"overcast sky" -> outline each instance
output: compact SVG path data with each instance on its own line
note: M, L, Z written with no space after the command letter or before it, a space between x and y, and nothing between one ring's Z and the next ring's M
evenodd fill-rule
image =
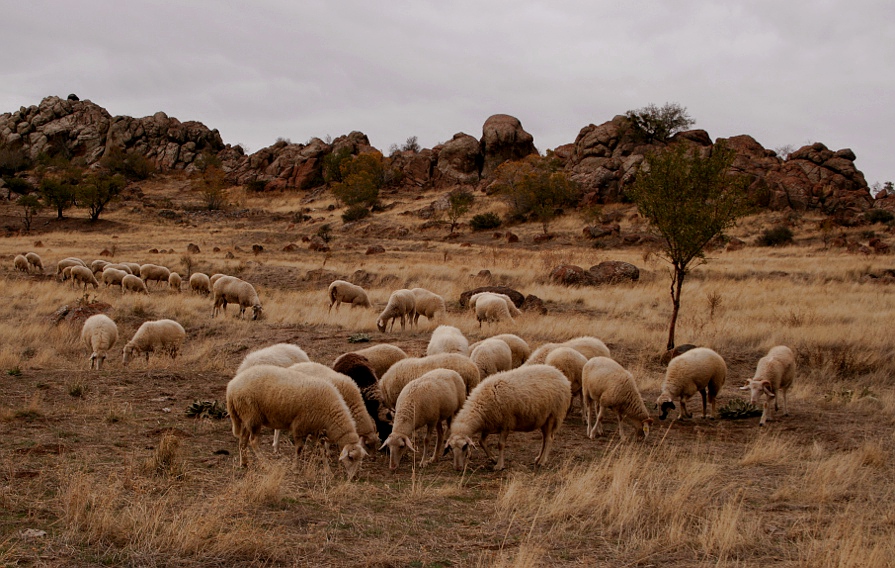
M517 116L542 152L573 141L581 128L650 103L678 102L713 139L747 133L767 148L822 142L832 149L852 148L869 184L895 179L891 158L895 128L895 0L880 0L594 1L441 1L295 0L239 2L219 0L165 2L80 0L38 1L3 0L0 26L0 113L39 103L44 96L74 93L107 109L112 115L147 116L161 110L183 121L196 120L220 131L225 142L255 151L283 137L295 142L360 130L382 151L414 134L429 148L461 131L480 138L482 124L493 113Z

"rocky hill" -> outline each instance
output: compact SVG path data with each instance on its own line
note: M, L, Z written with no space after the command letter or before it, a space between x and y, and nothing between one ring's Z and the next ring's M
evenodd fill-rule
M315 138L303 145L281 141L247 156L240 146L225 145L218 131L195 121L182 122L161 112L142 118L110 115L104 108L70 94L67 100L51 95L35 105L0 115L0 147L20 149L31 160L45 153L81 158L85 165L93 165L115 148L140 154L153 162L161 170L191 170L203 152L217 155L234 184L264 181L269 189L309 190L323 184L323 159L332 152L345 151L356 154L374 150L365 134L356 131L328 142ZM704 129L678 133L666 144L686 144L707 150L722 141L737 152L734 168L752 179L750 189L757 202L771 209L816 210L849 219L873 206L895 209L892 198L874 201L864 176L854 165L855 155L849 148L833 151L819 142L799 149L784 159L746 135L713 141ZM518 118L498 114L485 121L480 139L462 132L434 148L392 153L391 167L400 170L403 184L409 188L450 188L463 185L484 189L499 164L537 153L533 136L524 130ZM554 153L572 179L577 181L585 194L584 202L601 203L621 200L624 186L633 180L647 153L666 143L645 143L637 138L627 118L620 115L605 123L583 127L574 142L556 148Z

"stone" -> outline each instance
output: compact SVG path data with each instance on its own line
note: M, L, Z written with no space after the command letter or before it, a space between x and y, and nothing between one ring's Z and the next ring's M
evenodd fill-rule
M386 253L384 247L380 245L373 245L368 247L365 253L366 255L370 255Z
M578 266L574 265L559 265L550 272L549 279L555 283L567 286L581 286L591 284L592 277L589 272Z
M508 296L517 308L521 307L525 299L524 295L516 290L505 286L483 286L471 290L465 291L460 295L459 302L460 307L464 308L468 306L469 298L473 295L482 292L492 292L500 294L504 294Z
M257 255L263 253L264 249L263 245L255 244L252 245L252 250L255 255Z
M192 254L199 254L200 252L200 248L196 245L192 243L189 243L187 247L187 252L191 253Z
M519 238L517 235L513 233L508 231L506 234L506 239L508 243L514 243L519 242Z
M292 252L297 251L298 247L295 243L291 243L283 247L282 251L285 252Z
M547 313L547 310L542 299L532 294L526 296L520 309L523 311L537 313L542 315Z
M480 170L483 157L479 141L467 134L461 132L454 135L451 140L433 148L437 155L434 176L439 183L448 185L452 184L475 185L480 181Z
M615 284L623 282L634 282L639 280L639 269L632 264L621 261L604 261L588 269L588 273L592 276L592 284Z
M315 235L315 236L311 238L308 248L309 250L319 252L330 252L330 247L326 243L319 235Z
M520 160L530 155L538 153L533 143L534 137L524 130L520 121L513 116L502 114L497 114L488 118L483 125L483 134L480 142L480 146L483 157L482 177L489 177L497 167L504 162Z

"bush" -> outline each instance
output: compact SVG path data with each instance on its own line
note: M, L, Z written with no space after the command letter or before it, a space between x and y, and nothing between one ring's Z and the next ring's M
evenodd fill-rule
M485 230L497 228L501 225L501 221L498 215L492 212L482 214L478 214L472 217L470 221L470 225L473 230Z
M793 234L792 230L785 226L779 226L764 230L757 240L757 245L766 247L787 245L793 243Z
M864 213L864 217L867 222L872 224L879 223L889 223L895 220L895 215L890 211L883 209L872 209Z
M651 104L639 109L626 111L626 115L634 127L636 135L645 142L651 143L655 141L665 142L676 133L683 131L692 126L695 122L688 114L686 108L677 103L666 103L661 107Z
M8 192L7 195L7 199L11 199L12 192L20 195L27 195L35 191L35 187L26 179L14 177L10 177L8 178L4 178L5 186Z
M126 152L121 148L115 145L99 162L114 174L121 174L127 179L136 181L148 179L156 170L155 164L143 155L135 152Z
M361 205L353 205L343 212L341 216L343 222L347 223L364 219L370 215L370 211L365 207Z
M245 185L245 189L250 192L259 193L264 192L267 187L267 181L259 179L249 180Z

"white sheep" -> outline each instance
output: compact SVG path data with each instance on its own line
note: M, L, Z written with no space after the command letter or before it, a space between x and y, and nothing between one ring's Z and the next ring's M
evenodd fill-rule
M466 385L467 393L471 392L480 382L480 373L478 367L466 356L454 353L432 355L421 358L408 358L397 362L382 376L379 382L381 402L386 408L394 409L399 395L405 386L429 371L437 369L450 369L458 372Z
M316 439L325 432L328 439L338 445L341 449L339 460L345 467L349 480L355 476L363 459L367 454L356 431L356 426L347 405L333 384L323 379L312 377L297 371L271 365L258 365L237 374L227 385L226 400L233 433L239 440L239 467L246 465L246 451L250 447L258 457L258 436L262 427L290 431L296 443L296 460L302 450L306 437L310 435ZM324 463L329 471L328 460L325 456Z
M132 275L122 270L107 267L102 274L102 281L107 286L111 286L116 285L122 288L122 282L125 276L132 276Z
M343 280L335 280L329 286L328 291L328 295L330 302L329 311L331 311L334 305L338 309L341 303L346 303L354 307L358 306L370 308L371 304L365 290L361 287Z
M237 370L237 374L252 366L261 365L273 365L283 367L288 367L298 363L311 362L306 352L296 345L287 343L279 343L253 351L246 355Z
M122 262L118 263L126 267L132 274L136 275L140 275L142 265L138 263L132 262Z
M80 259L73 257L69 257L61 260L57 263L56 274L57 279L61 278L63 270L67 267L72 266L78 265L83 266L87 265Z
M209 281L211 286L213 287L214 283L219 279L222 277L227 276L221 273L215 273L209 277Z
M155 351L166 352L171 356L172 360L176 358L178 351L186 336L185 330L178 322L168 319L144 322L131 339L123 348L122 362L125 367L131 358L140 354L145 354L147 365L149 360L149 355Z
M513 431L529 431L540 430L542 434L542 445L535 462L536 467L546 463L555 435L566 415L571 398L569 382L558 369L546 365L532 365L496 374L482 381L471 394L453 422L451 433L445 448L450 447L453 451L454 469L459 470L466 468L470 449L476 446L476 438L489 459L494 459L486 445L486 438L491 434L499 433L498 456L494 470L501 470L504 466L504 450L508 435Z
M88 285L92 285L96 290L99 286L99 283L90 268L82 266L72 266L70 272L70 276L72 280L72 285L83 283L85 293Z
M43 266L41 257L37 253L33 252L29 252L25 254L25 257L31 267L35 268L38 272L43 273Z
M213 315L214 318L220 308L225 310L228 303L238 304L241 307L236 317L242 317L248 307L252 308L252 319L256 320L261 316L262 308L258 295L254 287L249 283L236 277L228 276L223 276L214 282L213 287L214 300Z
M30 266L25 256L20 254L15 256L14 261L14 266L16 270L28 273L30 270Z
M170 290L178 294L181 290L182 284L182 277L176 272L171 272L169 276L168 281L169 290Z
M571 388L572 401L578 399L582 404L582 410L583 412L582 385L582 370L588 359L578 351L570 347L561 346L550 351L545 360L545 364L555 367L561 371L567 378L570 382Z
M774 347L763 357L759 361L753 378L747 380L740 390L751 390L751 403L756 406L762 398L762 395L766 395L762 403L763 412L758 426L764 426L768 418L770 398L774 398L774 412L778 411L777 396L778 392L782 393L784 415L788 415L787 406L787 393L794 380L796 368L795 357L790 347L779 345Z
M686 352L672 359L667 368L660 395L656 401L661 409L660 419L664 420L670 410L675 409L674 400L680 399L680 418L689 418L693 415L686 410L685 402L698 392L702 395L703 409L703 416L707 417L707 399L711 406L713 419L715 415L715 400L726 379L727 370L725 361L719 354L709 348L699 347Z
M138 273L141 279L148 284L149 282L154 281L158 283L168 283L171 271L166 267L148 263L140 266L139 272L134 272L134 275Z
M148 288L145 282L138 276L131 274L127 274L122 278L121 283L122 292L127 291L148 294Z
M386 332L386 327L390 320L391 324L390 332L393 329L395 320L400 319L402 332L405 328L405 322L407 318L412 319L415 314L415 298L411 291L406 289L393 291L386 306L377 319L376 324L379 331Z
M78 265L72 265L64 268L62 272L62 280L63 282L71 279L71 270L76 266L80 266ZM72 285L73 287L73 282Z
M189 287L193 292L208 295L211 293L211 285L209 277L206 274L197 272L192 274L189 279Z
M513 317L521 315L521 313L509 297L503 294L498 294L490 292L483 292L472 295L469 299L469 307L474 310L480 326L484 322L494 323L507 320L514 324Z
M108 269L114 269L123 271L128 274L132 274L139 275L139 269L135 273L132 269L128 264L124 263L108 263L102 267L102 272Z
M467 339L459 329L453 326L445 325L439 325L433 332L427 347L426 355L433 355L441 353L458 353L464 355L469 355L469 343Z
M646 437L653 422L636 386L632 374L612 359L603 356L590 359L585 365L582 374L583 403L587 418L587 434L592 440L596 434L603 435L601 421L605 408L616 411L619 423L618 427L619 437L623 436L622 424L625 420Z
M94 274L102 274L103 268L107 265L111 263L103 259L97 259L92 261L89 266Z
M610 357L610 351L603 341L595 337L589 336L582 336L563 342L561 346L570 347L581 353L586 359L590 359L594 357Z
M517 368L527 361L531 354L531 349L527 342L519 336L512 334L501 334L491 337L494 339L498 339L505 342L511 349L513 357L513 368Z
M434 462L444 442L444 422L450 429L451 421L466 400L466 390L464 382L457 372L449 369L437 369L428 372L410 383L402 391L397 400L393 428L391 433L379 450L389 447L391 471L396 470L403 455L407 449L416 452L411 439L417 429L424 426L428 429L423 439L421 464ZM433 429L436 430L437 436L431 459L426 459Z
M420 316L425 316L430 323L438 313L444 313L446 310L446 305L443 297L426 289L417 287L410 290L414 294L415 304L415 312L411 323L417 327Z
M374 370L377 378L381 378L388 370L389 368L397 362L408 357L407 353L400 348L391 344L383 343L358 350L354 352L366 358L371 366Z
M87 348L92 353L89 357L90 369L95 368L100 371L107 356L107 353L115 344L118 340L118 330L117 326L113 320L107 316L102 314L97 314L88 318L84 323L81 333L81 339Z
M477 343L471 354L470 359L478 368L482 379L500 372L507 371L512 369L513 357L512 351L507 343L498 339L490 338Z

